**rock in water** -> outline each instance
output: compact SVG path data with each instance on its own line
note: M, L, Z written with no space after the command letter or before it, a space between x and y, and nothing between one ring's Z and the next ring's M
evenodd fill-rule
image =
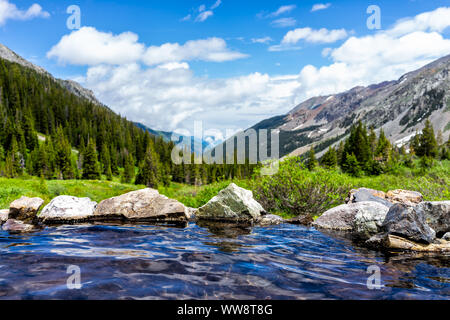
M0 210L0 224L2 224L8 220L9 212L9 210L7 209L5 210Z
M417 242L432 243L436 236L435 231L426 224L424 212L420 207L415 207L402 204L397 204L391 207L382 226L382 230L389 234L398 236Z
M448 241L450 241L450 232L448 232L441 238Z
M4 225L2 227L3 230L6 231L13 233L24 233L33 231L34 227L34 226L29 224L25 224L24 222L13 219L8 219Z
M14 201L10 204L9 217L11 219L15 219L29 222L33 220L44 202L41 198L34 198L22 197L19 199Z
M384 241L385 246L390 249L405 250L419 252L433 252L437 253L446 252L450 252L450 242L445 240L439 240L432 244L428 244L416 243L412 241L397 236L391 235L387 235Z
M418 205L424 212L426 221L428 225L438 233L443 233L450 232L450 201L442 201L438 202L423 202Z
M253 197L253 193L250 191L239 187L233 183L225 189L219 192L219 194L212 199L205 205L198 210L198 219L222 221L256 221L260 219L262 214L266 212L264 209Z
M265 226L278 225L286 222L282 217L275 215L264 215L258 222L258 224L261 226Z
M39 218L42 222L51 224L52 223L65 223L87 221L94 216L94 211L97 205L97 203L88 198L80 198L69 196L60 196L53 199L42 211L39 216Z
M386 194L384 192L372 189L364 188L360 188L358 189L354 189L350 191L347 201L347 203L354 203L370 201L377 202L384 205L388 207L392 207L392 203L385 199L386 198Z
M362 202L346 204L333 208L327 211L314 222L312 226L319 228L342 231L353 231L354 229L356 215L359 213L365 217L373 217L377 216L376 211L387 212L388 208L379 203L371 201ZM361 217L361 228L364 220ZM370 218L366 218L369 222Z
M421 193L413 191L403 190L393 190L386 193L386 198L391 202L395 204L400 203L398 204L415 205L421 203L423 200L423 196Z
M198 214L198 209L187 207L186 208L186 216L189 221L194 221L196 220L197 212Z
M368 239L373 235L381 231L381 228L388 212L390 208L380 203L375 202L369 206L367 205L358 211L353 222L354 231L357 237L364 239Z
M167 198L166 196L160 195L158 191L153 189L148 188L124 194L120 196L105 200L99 203L94 213L94 219L104 221L121 219L124 220L150 222L187 222L186 207L182 204L175 200Z

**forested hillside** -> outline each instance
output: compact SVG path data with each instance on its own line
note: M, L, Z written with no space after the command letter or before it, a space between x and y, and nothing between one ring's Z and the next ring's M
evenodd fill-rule
M48 74L40 72L0 58L0 175L7 177L16 177L26 174L51 179L80 179L99 180L103 177L110 180L115 176L120 176L122 181L155 186L162 183L166 184L172 181L194 184L204 184L224 178L237 177L242 178L251 175L254 166L172 165L171 154L174 145L152 135L104 106L96 104L71 92ZM136 167L140 168L136 175Z

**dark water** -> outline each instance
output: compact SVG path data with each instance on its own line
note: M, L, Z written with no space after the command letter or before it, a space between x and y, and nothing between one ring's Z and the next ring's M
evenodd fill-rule
M350 241L343 237L327 235L311 228L289 225L283 225L264 228L226 228L216 225L200 225L192 224L185 229L156 226L128 226L88 225L47 228L39 232L25 235L11 235L0 230L0 299L450 299L450 256L410 255L385 255L353 246ZM68 277L67 268L71 265L80 266L82 286L81 290L68 290L66 283ZM381 270L381 290L369 290L367 286L368 266L377 265Z

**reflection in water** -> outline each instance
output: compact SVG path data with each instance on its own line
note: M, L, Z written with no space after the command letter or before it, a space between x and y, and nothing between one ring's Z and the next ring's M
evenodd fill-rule
M172 228L167 226L133 225L90 225L50 227L35 233L19 236L0 231L0 299L448 299L450 295L450 255L386 255L355 246L346 234L324 233L303 226L282 225L263 228L257 227L202 223L191 224L185 228ZM81 267L82 290L68 290L66 286L67 268L70 264ZM367 270L370 265L377 265L381 268L382 290L369 290L366 285L368 275Z

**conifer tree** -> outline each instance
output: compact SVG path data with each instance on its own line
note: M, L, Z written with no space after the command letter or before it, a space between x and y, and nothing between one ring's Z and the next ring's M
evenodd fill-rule
M136 185L144 185L151 188L157 188L159 184L158 178L159 168L159 162L158 157L154 149L152 144L150 144L147 150L145 158L141 164L139 168L139 172L136 178Z
M86 149L85 153L83 157L82 174L82 179L89 180L100 180L101 178L99 167L97 154L95 145L93 141L94 140L90 140Z
M423 157L436 158L438 154L438 147L436 139L434 134L434 130L432 125L430 121L427 119L425 123L425 127L422 132L422 133L419 137L419 147L416 153L419 157Z
M135 166L133 157L130 153L129 152L125 159L124 170L121 179L122 182L127 183L131 183L135 176Z
M318 164L315 154L315 150L312 146L309 152L307 163L307 166L308 170L312 171L313 170L317 167L317 162Z
M324 167L329 168L335 168L337 165L337 155L336 150L332 147L330 147L326 153L324 155L321 160L321 163Z

